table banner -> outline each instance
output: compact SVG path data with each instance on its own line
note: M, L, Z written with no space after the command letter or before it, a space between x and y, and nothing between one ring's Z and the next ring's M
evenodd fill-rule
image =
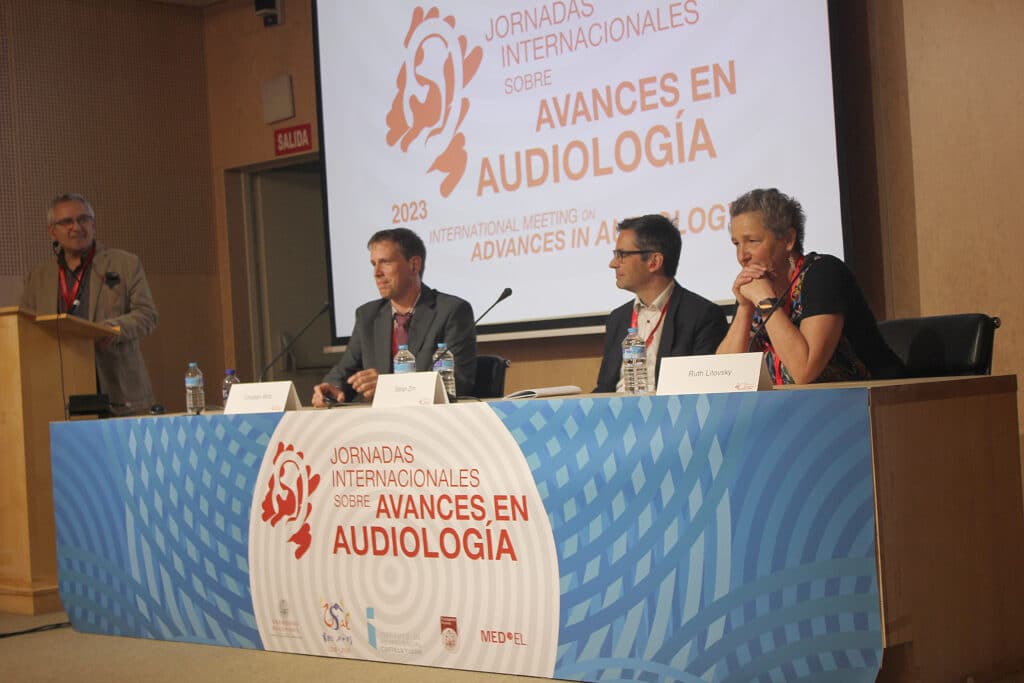
M210 415L52 423L51 433L60 594L73 625L82 631L382 661L583 680L776 681L873 681L881 663L881 639L870 441L866 389L628 398L579 398L364 410L300 411L281 414Z

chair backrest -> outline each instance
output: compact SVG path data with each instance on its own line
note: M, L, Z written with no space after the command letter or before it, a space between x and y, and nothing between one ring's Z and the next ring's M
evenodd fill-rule
M476 381L472 395L478 398L500 398L504 396L505 377L507 369L511 363L507 359L493 355L481 355L477 357Z
M878 321L879 330L889 346L904 363L908 377L926 377L991 374L991 369L995 328L1000 326L1000 319L979 313L971 313Z

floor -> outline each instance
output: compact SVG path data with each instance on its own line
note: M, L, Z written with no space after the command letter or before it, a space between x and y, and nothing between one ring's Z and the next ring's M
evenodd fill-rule
M205 683L239 681L255 683L295 680L400 683L468 683L480 681L491 683L523 683L546 680L526 677L298 655L80 633L69 626L18 635L6 635L56 624L67 624L64 612L29 617L0 613L0 680L5 683L68 682L88 683L93 682L116 683L127 681Z

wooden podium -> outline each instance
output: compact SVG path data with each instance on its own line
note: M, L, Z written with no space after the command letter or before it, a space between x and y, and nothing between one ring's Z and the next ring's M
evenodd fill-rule
M60 610L61 605L57 591L56 551L49 443L49 422L65 420L64 403L70 395L96 393L94 343L96 339L117 334L118 330L64 314L40 316L25 308L0 307L0 384L5 390L0 409L0 441L3 445L3 475L0 479L0 612L35 614ZM63 392L61 375L63 365Z

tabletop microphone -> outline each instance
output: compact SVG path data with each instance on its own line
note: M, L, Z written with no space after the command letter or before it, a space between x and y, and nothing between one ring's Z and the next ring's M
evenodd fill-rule
M307 323L273 358L260 372L258 381L262 382L266 373L282 356L293 348L296 343L313 323L330 308L330 301L326 301L323 305L313 316Z
M513 294L511 287L506 287L501 293L495 302L478 317L474 322L475 327L479 322L482 319L499 303Z

